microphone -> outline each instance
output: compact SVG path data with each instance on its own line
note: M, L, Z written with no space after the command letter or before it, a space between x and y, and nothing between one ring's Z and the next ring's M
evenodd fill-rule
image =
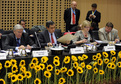
M35 36L36 36L39 47L41 48L41 47L38 37L36 32L35 31Z

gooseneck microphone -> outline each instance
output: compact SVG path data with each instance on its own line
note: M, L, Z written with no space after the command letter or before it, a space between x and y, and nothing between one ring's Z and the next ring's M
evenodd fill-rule
M36 31L35 34L36 39L37 37L37 42L40 48L41 48L41 47L38 37Z

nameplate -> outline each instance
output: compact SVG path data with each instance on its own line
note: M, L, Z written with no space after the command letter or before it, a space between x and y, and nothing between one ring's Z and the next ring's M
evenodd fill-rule
M0 59L6 59L7 54L5 53L0 53Z
M109 51L114 50L115 52L115 46L104 46L104 51Z
M84 51L83 47L79 47L75 48L71 48L70 51L71 54L77 54L84 53Z
M48 54L47 50L40 50L36 51L32 51L32 53L33 57L37 57L48 56Z

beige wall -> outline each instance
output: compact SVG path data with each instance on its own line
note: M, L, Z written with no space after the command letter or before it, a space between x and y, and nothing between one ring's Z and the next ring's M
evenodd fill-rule
M77 8L80 9L81 12L80 23L84 20L85 20L87 12L89 11L87 10L91 10L91 4L93 3L97 3L97 10L101 12L101 21L99 25L100 28L105 26L105 24L109 21L113 23L114 24L114 28L116 28L119 32L118 33L121 40L121 0L76 0L78 4Z

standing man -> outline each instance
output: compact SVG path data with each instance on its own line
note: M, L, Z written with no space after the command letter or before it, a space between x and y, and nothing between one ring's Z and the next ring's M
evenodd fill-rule
M100 22L101 17L101 13L96 10L97 9L97 5L98 4L94 3L92 5L92 10L88 11L86 18L86 20L90 21L91 22L95 22L97 26L98 27L99 27L98 23Z
M70 31L72 27L79 25L78 24L78 23L80 16L80 10L75 8L77 7L77 2L76 1L72 1L71 6L71 8L66 9L64 13L64 20L66 24L66 32L68 32L68 29ZM72 30L71 32L73 32Z

